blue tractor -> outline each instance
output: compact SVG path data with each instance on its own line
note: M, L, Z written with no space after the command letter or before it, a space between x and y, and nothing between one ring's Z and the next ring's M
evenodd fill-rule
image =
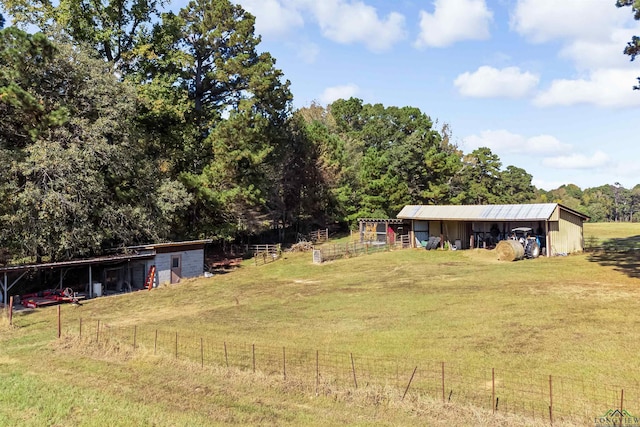
M512 229L511 239L519 241L523 245L524 249L524 254L526 258L534 259L540 256L541 250L541 244L539 238L532 233L532 228L528 227L519 227Z

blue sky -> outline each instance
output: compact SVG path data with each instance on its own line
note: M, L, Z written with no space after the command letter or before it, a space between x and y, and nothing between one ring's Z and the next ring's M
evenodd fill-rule
M295 107L303 107L315 102L325 105L339 98L358 97L368 103L418 107L440 126L445 122L450 125L455 143L467 154L479 146L487 146L500 157L504 167L514 165L523 168L533 175L533 185L549 190L572 182L583 188L618 182L629 189L640 182L640 144L636 144L637 118L640 111L640 92L631 89L640 73L640 59L634 63L621 53L633 34L640 35L640 24L633 20L630 8L617 9L613 0L234 0L256 16L256 32L263 36L259 49L271 53L291 84ZM167 7L176 11L186 4L187 0L177 0Z
M271 53L291 83L296 108L315 102L325 105L339 98L358 97L369 103L381 103L387 106L416 106L440 124L449 123L455 143L466 153L480 146L487 146L500 157L504 167L514 165L523 168L533 175L533 184L548 190L570 182L585 188L618 182L629 189L640 182L640 144L636 144L637 118L640 111L640 92L631 89L640 73L640 61L632 62L621 52L634 33L640 35L640 25L633 20L630 8L616 9L614 0L396 0L239 0L239 4L256 16L256 32L262 35L260 49Z

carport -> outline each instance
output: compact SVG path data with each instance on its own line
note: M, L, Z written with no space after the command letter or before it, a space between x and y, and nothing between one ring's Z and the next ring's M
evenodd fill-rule
M79 260L36 264L30 264L0 267L0 274L2 278L0 285L3 297L2 301L6 303L8 300L8 292L25 277L28 273L33 272L46 270L59 272L59 281L58 286L61 291L64 287L64 280L67 273L72 269L86 269L87 273L88 298L92 298L94 294L93 285L93 273L96 268L112 265L122 264L126 265L132 261L152 259L155 255L155 251L146 251L139 253L99 257Z

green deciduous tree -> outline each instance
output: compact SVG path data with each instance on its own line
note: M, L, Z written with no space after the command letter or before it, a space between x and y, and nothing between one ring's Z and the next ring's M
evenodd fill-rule
M137 143L137 134L131 118L135 116L135 92L130 85L118 81L110 71L110 65L103 60L93 58L81 49L64 44L54 44L39 34L29 35L13 28L0 31L0 57L14 57L14 61L0 61L0 111L9 111L10 115L2 114L0 145L4 183L0 188L3 203L0 207L3 230L0 245L13 248L15 254L43 259L57 260L100 253L107 247L153 241L163 237L188 198L183 194L179 197L171 197L163 186L168 183L159 180ZM173 183L172 187L180 193L180 183Z
M120 68L126 68L127 64L133 59L130 54L135 45L136 38L143 25L153 19L164 2L155 0L62 0L53 3L49 0L0 0L0 4L13 16L15 22L22 25L31 24L48 33L63 32L69 36L77 43L85 43L93 47L104 58Z
M631 56L631 61L635 60L636 56L640 53L640 37L634 35L631 40L627 44L624 50L624 54ZM618 7L622 7L629 6L632 8L635 20L640 20L640 0L617 0L616 5ZM640 90L640 84L633 87L636 90ZM640 83L640 76L638 80Z

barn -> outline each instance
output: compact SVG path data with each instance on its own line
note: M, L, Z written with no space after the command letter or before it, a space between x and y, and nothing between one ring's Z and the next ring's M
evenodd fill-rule
M460 249L491 247L501 240L509 238L512 229L518 227L530 227L541 242L543 253L548 256L580 252L584 250L583 222L589 219L586 215L557 203L540 203L534 204L478 205L406 205L396 217L410 224L411 243L414 247L425 246L430 242L437 241L440 247Z

